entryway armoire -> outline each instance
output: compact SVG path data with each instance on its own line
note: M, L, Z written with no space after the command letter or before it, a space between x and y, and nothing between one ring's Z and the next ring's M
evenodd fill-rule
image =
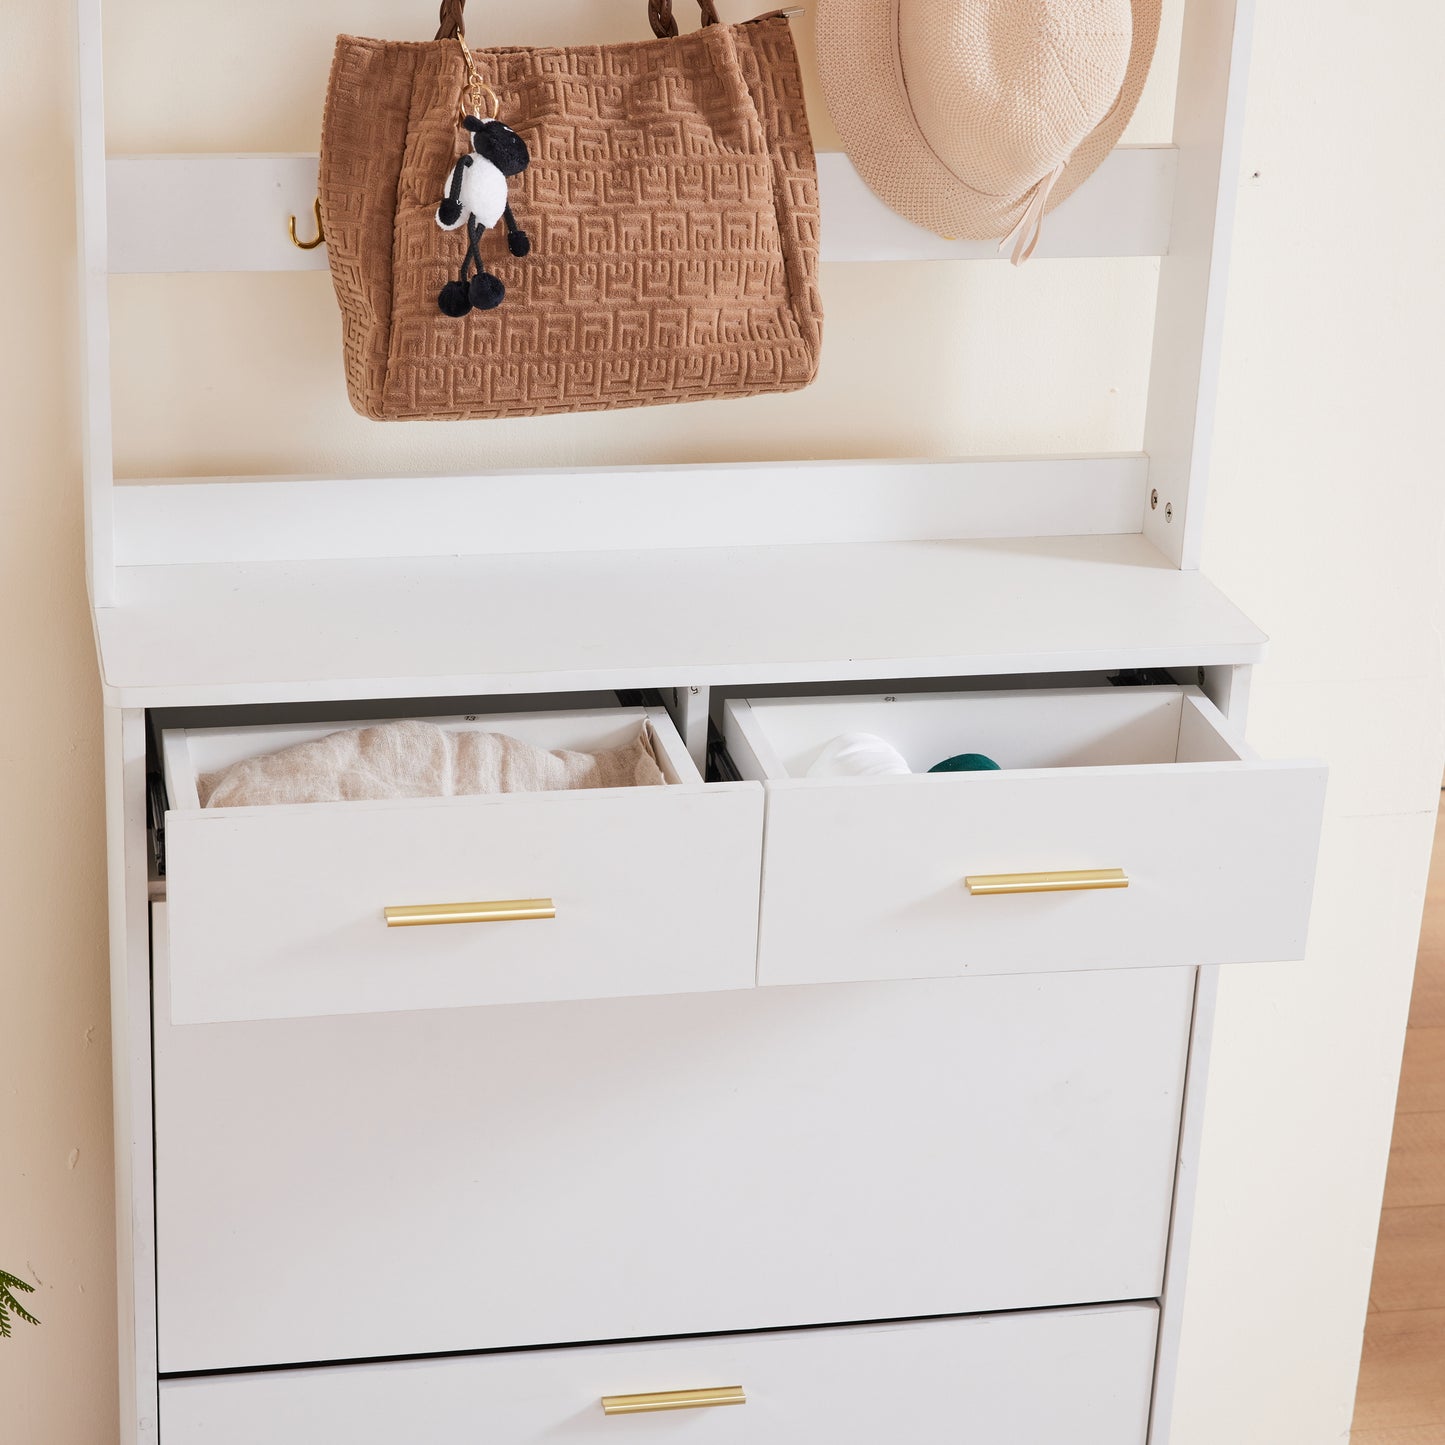
M1303 955L1326 779L1316 763L1259 758L1243 738L1250 679L1266 638L1198 571L1251 0L1187 0L1173 145L1119 149L1046 226L1038 257L1158 256L1153 362L1142 451L1111 455L711 464L396 477L115 478L107 285L111 274L324 267L285 236L315 194L315 156L106 154L100 0L78 0L88 572L106 705L124 1437L128 1445L630 1441L1167 1445L1217 969ZM500 730L545 747L602 748L646 728L667 782L663 788L206 810L196 782L227 763L357 722L399 716ZM824 261L979 263L990 248L918 232L875 201L840 154L820 155ZM849 730L889 736L915 776L807 777L821 746ZM965 745L1002 763L999 773L927 774ZM387 928L397 907L450 926Z

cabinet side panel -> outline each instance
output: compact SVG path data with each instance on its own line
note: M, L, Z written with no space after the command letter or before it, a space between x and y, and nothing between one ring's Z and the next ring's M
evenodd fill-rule
M1185 12L1175 129L1179 158L1169 253L1160 263L1152 364L1145 424L1145 449L1150 457L1150 487L1156 502L1143 510L1145 535L1178 566L1190 569L1198 565L1223 328L1228 264L1240 164L1253 0L1189 0Z
M117 1225L117 1283L122 1445L152 1445L157 1439L157 1399L153 1137L152 1102L144 713L140 710L105 710L106 781L111 973L111 1005Z
M1155 1379L1150 1421L1149 1445L1167 1445L1170 1435L1181 1340L1189 1255L1194 1223L1198 1170L1204 1124L1206 1086L1215 1022L1219 967L1202 965L1197 971L1189 1054L1180 1127L1179 1153L1160 1317Z

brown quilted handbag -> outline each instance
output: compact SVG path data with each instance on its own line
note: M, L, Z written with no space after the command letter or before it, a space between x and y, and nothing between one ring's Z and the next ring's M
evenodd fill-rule
M326 99L320 166L320 207L334 285L342 313L347 386L354 409L374 419L485 418L594 410L798 389L815 378L821 341L816 170L790 24L781 12L725 27L709 0L701 0L704 28L679 37L669 0L649 0L654 39L606 46L473 51L474 66L500 101L499 118L526 139L532 164L510 182L509 202L531 241L531 254L515 259L499 229L482 234L482 262L507 288L502 305L455 319L438 311L437 293L457 272L467 238L435 223L449 171L469 143L458 123L466 76L460 0L445 0L437 39L415 44L339 36Z

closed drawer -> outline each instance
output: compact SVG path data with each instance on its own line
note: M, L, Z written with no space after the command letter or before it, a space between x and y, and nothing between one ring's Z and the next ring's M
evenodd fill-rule
M862 1445L952 1445L959 1441L1013 1445L1144 1445L1157 1320L1156 1308L1145 1304L1078 1310L495 1355L163 1381L160 1390L161 1437L169 1445L309 1445L334 1441L355 1445L451 1445L464 1440L530 1445L546 1442L732 1442L736 1445ZM602 1399L701 1390L717 1394L719 1386L746 1402L609 1416Z
M436 799L201 809L195 779L226 764L330 732L337 725L167 732L163 738L170 809L166 814L167 886L171 934L169 1018L179 1024L752 987L754 982L762 801L756 784L704 785L663 709L622 709L440 720L449 727L485 727L547 748L600 749L626 744L646 722L668 786ZM443 926L387 927L387 907L539 900L555 909L552 917L485 919Z
M1304 952L1326 780L1322 765L1259 760L1197 688L1166 687L726 701L724 739L742 776L765 781L767 800L759 981L766 984L1222 963L1297 958ZM891 741L915 772L911 776L808 778L807 771L829 740L848 732L874 733ZM1003 771L928 774L934 764L964 752L985 753ZM990 892L983 889L1037 886L1009 875L1036 875L1045 883L1112 884L1078 891Z
M1165 969L771 989L553 1004L174 1026L163 1017L168 968L164 906L154 910L157 1275L160 1368L172 1372L1017 1309L1156 1297L1162 1285L1195 971Z

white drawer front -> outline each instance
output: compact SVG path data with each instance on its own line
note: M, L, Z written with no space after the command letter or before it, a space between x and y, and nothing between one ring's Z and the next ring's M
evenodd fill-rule
M768 779L759 982L776 984L1243 962L1300 957L1304 950L1323 802L1324 769L1312 764L1260 762L1235 738L1209 702L1188 689L1109 689L1055 692L726 704L728 745L744 776ZM920 772L910 777L800 777L821 744L842 731L874 731L898 741ZM1128 886L1033 893L972 893L965 879L1122 870ZM1003 764L1004 771L927 776L930 763L966 750L985 753Z
M663 712L650 718L674 782L662 787L398 801L171 811L167 816L167 890L171 929L169 1016L177 1024L740 988L754 985L762 797L756 784L702 785ZM387 907L545 899L556 909L552 917L388 928ZM599 746L636 727L644 713L601 714L591 725L608 731ZM496 719L499 730L522 732L525 719Z
M1193 970L1145 970L796 989L174 1027L158 1006L154 1032L160 1366L181 1371L1039 1307L1154 1297L1161 1287L1193 989ZM155 916L157 990L163 999L167 972L163 908Z
M353 1445L453 1445L462 1439L528 1445L556 1442L715 1442L719 1445L871 1445L894 1441L915 1445L1144 1445L1158 1312L1151 1304L1079 1310L509 1354L166 1381L161 1386L161 1429L166 1445L305 1445L335 1441ZM606 1397L718 1387L741 1386L746 1403L641 1414L606 1415L600 1402Z

